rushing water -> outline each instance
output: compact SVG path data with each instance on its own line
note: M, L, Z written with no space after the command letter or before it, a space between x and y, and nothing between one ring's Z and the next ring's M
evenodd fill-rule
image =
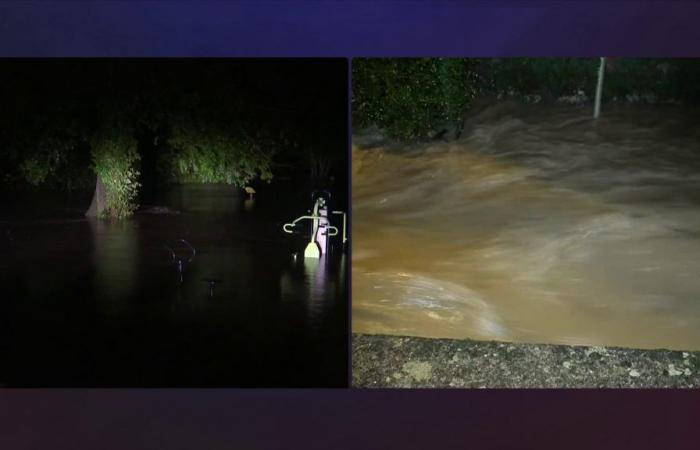
M307 238L283 233L281 224L305 213L310 206L309 192L284 184L261 189L254 200L245 199L242 193L227 186L187 186L171 189L160 200L181 214L138 214L131 220L116 222L84 219L81 209L59 211L44 203L44 211L0 221L0 271L2 307L0 323L0 383L12 386L345 386L347 382L347 306L345 258L340 251L320 261L294 259L293 253L302 252ZM182 281L167 245L184 264ZM180 238L195 247L195 257L189 247ZM212 287L207 280L219 280Z
M672 107L621 107L605 109L597 124L587 108L542 106L518 107L501 103L470 119L459 142L353 149L353 328L354 332L533 342L700 350L700 115L695 111Z

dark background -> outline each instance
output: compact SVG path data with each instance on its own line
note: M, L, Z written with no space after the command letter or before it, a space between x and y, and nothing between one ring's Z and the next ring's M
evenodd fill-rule
M5 449L204 449L304 449L545 448L588 449L618 448L649 449L696 449L700 404L700 391L398 391L302 390L294 391L0 391L0 448ZM700 56L700 3L693 1L523 1L519 0L469 1L308 1L224 2L113 2L7 1L0 3L0 56L537 56Z
M63 449L138 450L169 449L245 450L436 449L624 449L697 449L697 420L700 408L696 393L685 391L547 391L307 390L200 390L74 391L0 391L0 449Z

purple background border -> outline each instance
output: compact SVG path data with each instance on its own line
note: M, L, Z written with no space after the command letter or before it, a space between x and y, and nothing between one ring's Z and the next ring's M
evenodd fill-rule
M71 1L3 0L0 4L0 56L407 56L601 56L698 56L700 1L559 0L422 0L315 0L203 1L181 0Z
M572 450L609 449L697 449L697 422L700 406L697 393L685 391L539 391L317 390L135 390L125 391L73 390L0 391L0 448L11 450L49 449L54 450L151 450L158 449L249 450L257 449L302 450L475 449L561 449Z
M697 425L700 421L700 391L452 391L238 390L0 390L0 448L12 450L45 448L62 449L305 449L547 448L586 449L621 448L648 449L698 449ZM501 1L379 1L146 1L28 1L0 0L0 56L498 56L700 56L700 1Z

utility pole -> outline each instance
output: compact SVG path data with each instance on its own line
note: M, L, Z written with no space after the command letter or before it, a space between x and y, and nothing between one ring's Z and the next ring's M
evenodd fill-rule
M603 83L606 61L606 57L600 57L600 64L598 72L598 78L595 96L594 111L594 119L598 119L600 115L600 110L602 94Z

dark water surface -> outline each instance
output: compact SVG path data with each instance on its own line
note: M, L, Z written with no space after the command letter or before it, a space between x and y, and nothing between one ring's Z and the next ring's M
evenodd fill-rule
M307 191L280 183L260 190L254 201L247 200L241 191L221 186L190 186L171 188L159 201L182 213L178 214L137 213L132 220L117 222L84 219L82 209L60 209L58 204L48 204L31 214L17 212L0 220L0 299L0 385L16 386L347 386L347 313L346 260L340 249L321 261L294 260L292 253L304 251L305 237L282 233L281 224L305 213L311 203ZM184 268L182 283L167 244L181 260L189 260L192 251L179 239L184 239L196 248L196 256ZM208 280L220 280L211 293Z

